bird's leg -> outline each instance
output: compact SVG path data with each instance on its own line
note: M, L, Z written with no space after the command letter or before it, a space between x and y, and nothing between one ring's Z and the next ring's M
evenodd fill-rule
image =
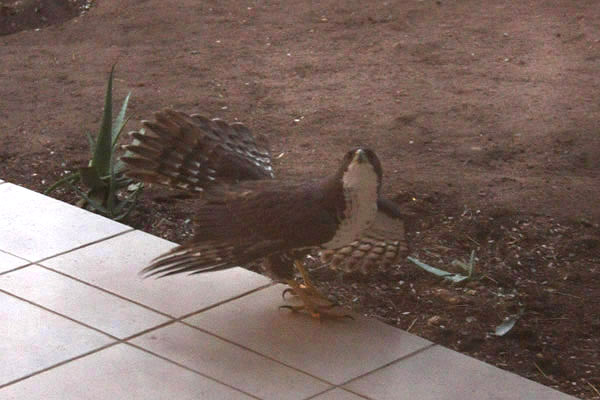
M312 292L313 294L324 298L324 296L319 293L309 276L302 262L298 260L294 260L294 264L296 268L300 273L303 281L303 287L308 291Z
M290 292L299 298L303 304L294 306L289 305L281 306L283 308L287 308L293 311L300 311L305 310L314 318L320 319L323 318L352 318L351 316L334 310L337 304L332 302L320 293L309 278L308 274L301 261L295 260L294 264L302 276L303 284L300 284L293 279L286 282L290 287L283 292L284 297L287 292Z

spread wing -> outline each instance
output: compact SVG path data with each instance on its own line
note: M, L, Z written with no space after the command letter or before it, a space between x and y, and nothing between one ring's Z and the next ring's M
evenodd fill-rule
M156 275L163 276L180 273L198 273L245 265L251 262L283 252L317 246L330 240L335 233L335 215L321 206L323 195L318 185L312 182L299 183L273 180L244 181L234 185L220 185L214 190L208 191L204 203L194 211L195 236L186 243L161 256L142 272L146 275Z
M219 119L211 120L199 115L191 115L167 109L155 114L155 121L142 121L146 129L129 133L134 139L132 144L126 147L127 152L122 159L127 165L126 174L143 181L157 183L194 192L203 192L206 188L223 183L233 183L244 180L270 179L274 176L272 170L270 152L265 138L255 138L247 127L240 123L229 124Z
M349 245L338 249L321 251L321 260L335 269L340 269L346 272L359 271L365 274L378 267L386 268L398 262L400 258L406 255L408 248L405 238L404 225L401 212L397 205L391 201L384 199L378 199L378 211L374 223L360 238Z

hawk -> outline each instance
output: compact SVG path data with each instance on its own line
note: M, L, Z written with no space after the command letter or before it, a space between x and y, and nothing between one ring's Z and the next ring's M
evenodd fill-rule
M322 178L302 181L274 178L271 154L265 138L254 136L246 126L240 123L229 124L219 119L211 119L167 109L156 113L154 121L141 121L145 128L130 133L133 139L124 158L127 176L198 194L198 206L193 210L194 234L192 239L155 259L153 263L142 271L146 276L165 276L182 273L194 274L225 269L261 261L271 279L287 283L303 304L299 306L282 306L296 310L307 310L313 317L334 316L333 305L313 285L301 261L310 251L319 250L322 260L332 268L367 273L379 267L387 267L397 262L406 250L402 213L397 205L381 196L382 168L377 155L371 149L357 148L347 152L336 171ZM294 279L294 267L301 273L304 283L299 285Z

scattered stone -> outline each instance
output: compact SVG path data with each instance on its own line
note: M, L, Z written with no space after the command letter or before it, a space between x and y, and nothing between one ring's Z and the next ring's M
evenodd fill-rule
M436 315L431 317L427 320L427 325L432 326L438 326L442 322L442 318L440 316Z
M438 289L434 292L439 298L446 302L450 304L457 304L461 303L461 299L449 290L445 289L441 288L443 289Z

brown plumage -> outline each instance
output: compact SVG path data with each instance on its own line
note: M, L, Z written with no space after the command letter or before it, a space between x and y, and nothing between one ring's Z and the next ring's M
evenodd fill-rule
M200 197L198 207L192 211L195 233L191 240L163 255L143 271L147 274L163 276L180 273L197 273L245 265L263 259L273 278L279 280L291 279L294 269L292 260L313 249L323 249L323 258L334 267L365 272L380 266L386 267L398 261L406 249L401 214L395 204L378 196L382 172L376 155L369 149L358 149L348 152L337 171L322 179L299 182L273 178L269 148L263 138L257 140L245 126L169 110L156 113L156 121L143 121L146 130L131 133L134 141L123 160L127 163L129 176L197 193Z
M164 256L146 270L150 275L159 274L168 275L183 272L191 272L195 273L245 265L260 258L278 253L318 246L331 238L336 228L336 209L327 206L329 196L338 191L322 189L318 182L298 183L274 180L268 181L248 181L236 185L216 188L206 196L204 204L194 211L194 221L195 231L193 239ZM292 275L288 273L283 276L273 276L277 279L288 278Z

